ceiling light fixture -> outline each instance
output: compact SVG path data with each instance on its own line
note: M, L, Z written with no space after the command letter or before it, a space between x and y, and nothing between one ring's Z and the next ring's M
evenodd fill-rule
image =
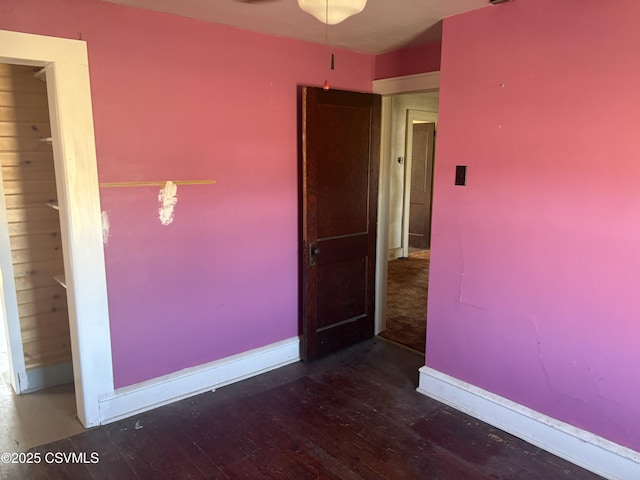
M335 25L343 21L347 18L361 12L366 6L367 0L328 0L328 15L327 10L326 0L297 0L300 8L304 11L310 14L320 21L330 25Z

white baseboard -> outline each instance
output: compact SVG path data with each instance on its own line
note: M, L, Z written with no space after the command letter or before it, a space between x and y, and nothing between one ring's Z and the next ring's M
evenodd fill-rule
M296 337L206 364L190 368L134 385L118 389L113 394L100 399L100 408L101 424L109 423L183 399L218 388L296 362L300 360L300 339Z
M388 252L388 260L394 260L399 258L402 257L403 252L403 248L402 247L398 247L398 248L389 249Z
M468 414L597 474L612 480L640 480L640 453L605 439L587 431L577 428L507 399L428 367L421 367L420 374L419 392Z
M25 377L21 376L20 383L21 387L20 394L29 393L47 388L74 382L73 368L71 361L58 364L26 370Z

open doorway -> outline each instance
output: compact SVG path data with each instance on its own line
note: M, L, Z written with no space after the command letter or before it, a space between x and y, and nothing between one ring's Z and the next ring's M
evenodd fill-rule
M100 206L86 43L78 40L72 40L0 30L0 63L42 68L46 81L57 199L63 255L73 377L75 388L74 396L78 419L86 428L101 423L100 399L114 392ZM32 380L27 373L23 355L13 355L22 347L22 334L19 321L18 304L23 300L17 298L11 255L8 211L5 204L5 194L0 192L0 233L2 237L0 258L4 279L2 294L4 307L3 320L6 325L11 354L10 381L17 392L28 390Z
M380 196L379 201L379 235L377 291L378 320L376 324L376 331L381 337L416 351L421 354L425 352L428 279L430 256L430 224L433 169L435 157L435 143L439 96L439 71L427 74L383 80L374 82L374 91L383 94L383 113Z
M12 366L26 374L12 383L17 393L26 393L73 381L67 299L65 290L63 246L56 189L56 182L46 86L40 68L0 62L0 106L4 112L0 119L0 158L4 214L7 222L2 232L2 248L3 299L9 307L7 320L18 317L20 342L15 342L7 348Z
M391 96L392 118L391 122L392 156L396 161L391 163L389 209L389 248L386 305L386 329L381 333L382 337L424 354L426 342L426 312L430 250L431 203L436 131L439 93L435 92L402 94Z
M74 386L67 300L64 278L64 264L48 103L47 90L42 68L0 62L0 182L1 204L5 221L1 229L0 265L2 273L2 299L0 363L1 388L0 407L5 425L0 436L0 447L7 451L18 451L80 432L84 429L77 417Z
M431 228L432 192L435 152L435 142L438 116L437 111L408 110L406 127L405 183L404 187L405 197L403 212L403 249L406 257L430 250Z

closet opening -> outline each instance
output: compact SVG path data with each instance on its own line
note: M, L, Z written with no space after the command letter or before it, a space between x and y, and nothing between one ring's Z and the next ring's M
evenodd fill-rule
M1 445L6 446L5 451L29 448L55 436L77 433L83 429L76 415L76 409L62 236L56 182L52 134L49 113L45 70L37 67L1 63L0 68L0 125L1 207L3 219L0 226L0 267L2 278L2 348L0 348L2 386L1 409L6 420L14 420L4 434Z
M86 428L102 423L101 401L114 393L113 373L104 252L102 218L100 203L87 46L85 41L0 30L0 63L44 68L51 132L59 218L62 236L66 291L77 417ZM16 289L4 283L3 291L12 361L10 380L20 387L28 380L23 355L15 354L23 346L19 324L10 320L18 318ZM10 245L4 192L0 192L0 245ZM0 266L4 272L14 267L8 247L0 250ZM15 282L12 274L5 276L5 281Z

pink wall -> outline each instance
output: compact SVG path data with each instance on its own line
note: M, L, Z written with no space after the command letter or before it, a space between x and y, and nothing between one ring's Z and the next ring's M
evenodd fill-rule
M375 79L382 79L428 72L436 71L440 70L441 50L441 43L413 47L409 47L376 56L375 61Z
M216 179L216 186L179 186L174 224L162 226L158 219L157 187L101 189L102 207L110 215L111 235L105 249L116 388L282 340L298 335L297 266L297 85L321 85L324 80L323 46L261 35L184 18L125 7L95 0L3 0L0 10L0 29L74 38L80 33L88 43L99 174L101 182L182 179ZM340 69L330 73L329 81L336 88L370 91L374 67L374 56L341 51Z
M436 170L431 271L429 293L427 365L640 452L640 304L637 289L640 266L640 144L638 140L640 67L638 60L640 1L626 0L605 3L546 0L521 0L445 19L442 57L439 143ZM468 186L454 187L455 164L468 165Z

